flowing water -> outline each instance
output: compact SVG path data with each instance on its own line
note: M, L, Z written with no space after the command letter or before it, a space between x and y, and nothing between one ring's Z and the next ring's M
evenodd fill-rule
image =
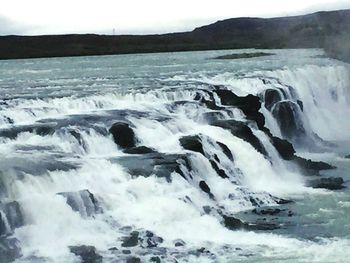
M289 139L297 150L297 155L334 165L338 169L321 171L323 177L343 177L347 186L350 175L350 160L344 157L350 153L350 84L349 65L323 57L321 50L271 50L273 56L234 60L216 60L211 58L221 55L252 50L241 50L88 57L0 61L0 246L1 260L21 262L81 262L85 256L79 257L72 247L95 246L95 258L84 262L101 262L100 254L105 262L138 262L136 258L146 262L211 262L350 262L350 194L347 188L333 191L308 187L309 177L288 161L282 159L266 134L250 121L248 125L268 154L262 154L248 142L234 135L228 130L211 124L212 119L246 121L246 116L239 108L221 105L220 98L211 92L217 88L227 89L240 96L252 94L260 97L267 128L276 136ZM128 123L135 133L137 145L152 148L156 153L129 154L115 143L109 129L116 122ZM223 220L223 215L233 216L249 223L260 221L276 222L277 229L228 229ZM183 136L199 135L204 154L184 149L179 142ZM276 116L286 104L294 114L294 131L287 130ZM274 207L283 210L279 215L254 215L252 210L258 207ZM272 89L280 93L280 103L269 107L263 92ZM138 233L137 245L125 245L125 238ZM216 103L220 108L211 108L197 97ZM280 198L295 202L278 205ZM217 175L219 170L227 177Z

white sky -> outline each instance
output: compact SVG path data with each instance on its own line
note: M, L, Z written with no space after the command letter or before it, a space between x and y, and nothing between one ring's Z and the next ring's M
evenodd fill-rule
M268 17L301 14L323 10L332 10L346 8L350 8L350 0L208 0L178 0L174 1L158 0L128 0L124 1L118 0L0 0L0 34L46 34L69 33L102 33L111 34L114 27L116 34L134 33L133 34L159 33L191 30L198 26L204 25L222 19L235 17L250 16Z

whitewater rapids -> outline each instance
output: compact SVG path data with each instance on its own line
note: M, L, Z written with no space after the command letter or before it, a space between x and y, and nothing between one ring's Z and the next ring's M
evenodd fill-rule
M350 175L350 161L343 156L350 154L350 106L350 84L349 65L323 57L321 50L271 50L272 56L240 60L224 61L211 59L219 55L236 52L248 52L244 51L216 51L161 54L42 59L7 61L0 61L0 242L4 262L84 262L84 257L74 253L73 247L90 246L95 262L151 262L158 259L164 262L345 262L350 258L350 195L348 190L334 191L313 188L308 185L309 178L297 167L281 157L268 136L240 108L224 105L213 90L219 87L242 97L251 94L260 99L266 127L275 136L291 141L298 155L338 166L337 170L325 171L321 175L343 177L346 185ZM265 207L286 209L294 216L284 216L277 220L278 229L229 229L223 221L223 215L232 216L254 225L257 220L250 217L253 209ZM155 153L131 155L115 143L109 129L116 122L127 123L135 133L136 145L152 149ZM222 127L211 125L213 115L216 121L233 120L246 123L267 153L263 154L250 143ZM295 120L294 127L301 135L290 133L278 117L283 105L290 105ZM204 154L186 149L180 142L182 137L199 135ZM281 100L270 108L267 104L266 90L277 90ZM136 246L124 246L125 239L137 230L139 239ZM211 108L197 99L212 101L219 108ZM149 240L146 231L152 234L152 247L145 240ZM293 203L283 204L279 200L292 200ZM163 157L166 163L153 163ZM222 149L221 143L227 147L229 154ZM169 163L178 167L169 169ZM219 176L221 170L227 177Z

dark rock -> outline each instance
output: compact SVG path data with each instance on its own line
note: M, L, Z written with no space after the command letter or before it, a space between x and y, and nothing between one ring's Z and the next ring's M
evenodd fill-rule
M265 107L270 111L273 106L274 105L278 102L282 100L283 99L280 90L276 89L266 89L264 93L264 97Z
M252 223L248 223L241 221L241 220L234 217L230 216L223 215L224 222L223 222L225 227L231 230L243 229L251 231L260 230L274 230L279 228L279 226L274 223L265 222L259 221Z
M213 154L214 160L219 163L220 163L220 159L218 158L217 154Z
M314 175L314 174L318 174L320 170L325 170L333 169L337 168L333 166L324 162L319 161L317 162L303 158L298 156L294 156L291 161L297 165L305 174Z
M214 254L209 251L209 250L204 247L201 247L201 248L189 251L187 252L191 255L193 255L197 257L201 257L204 253L207 257L208 256L213 259L215 256Z
M343 186L344 180L340 177L331 177L327 178L323 178L317 179L310 181L310 186L314 188L322 188L332 190L338 190L343 188L346 186Z
M212 123L213 126L222 127L220 128L228 129L233 135L246 141L252 145L256 150L264 155L268 155L265 149L257 137L253 134L252 130L248 127L246 123L240 121L232 120L219 120L221 121L216 121Z
M140 154L155 153L155 150L152 149L148 147L144 146L139 146L137 147L129 148L124 150L125 153L130 154Z
M0 237L0 262L3 263L7 263L15 261L18 258L22 256L20 246L20 244L18 240L14 238L6 238Z
M222 104L225 105L230 106L234 106L242 109L242 111L251 112L255 112L259 110L261 106L261 104L259 98L253 95L248 95L244 97L242 97L238 96L231 91L230 90L220 89L213 90L218 96L220 99Z
M197 249L197 252L203 254L210 254L211 252L207 249L204 247L200 247L202 248Z
M56 130L52 127L46 126L40 126L36 128L35 127L34 132L37 134L41 136L52 135L55 131Z
M221 148L223 152L229 159L233 161L234 159L232 154L230 150L227 146L227 145L224 144L220 142L217 142L217 143Z
M150 258L150 262L161 263L161 259L157 256L152 257Z
M149 231L146 231L145 236L146 236L145 239L143 238L140 239L143 241L143 247L153 248L158 246L158 245L164 241L162 237L157 236L153 233Z
M202 92L206 93L209 98L208 100L204 95L205 94L197 93L194 99L202 104L204 104L208 109L215 110L215 111L219 110L219 111L224 109L224 108L217 105L216 106L214 95L212 92L204 89L202 89Z
M187 245L186 244L183 240L179 239L175 240L174 239L174 243L175 247L179 247Z
M0 203L0 236L7 235L11 234L15 228L16 228L20 227L24 225L24 219L19 205L18 202L14 201L13 202L5 203Z
M224 178L229 178L225 171L224 170L219 168L217 164L214 160L210 160L210 163L213 168L220 177L226 179Z
M243 228L247 226L247 225L240 220L236 218L229 216L223 215L224 222L223 220L223 222L225 227L231 230L235 230Z
M154 233L148 230L145 232L145 236L148 237L153 237L156 235Z
M225 119L225 115L226 116L222 111L211 111L203 113L203 118L209 122L212 122L218 120Z
M80 190L82 191L74 192L68 192L58 193L58 195L63 195L66 199L67 204L73 209L73 211L79 212L82 217L89 217L103 212L103 210L99 202L92 193L88 190Z
M275 230L280 228L280 226L275 223L268 222L264 222L258 221L257 222L250 224L245 227L245 229L252 231L254 231L258 230L265 231Z
M204 156L205 156L201 140L201 138L197 135L193 136L187 136L180 138L180 143L181 145L184 149L200 153Z
M41 136L50 135L54 133L55 131L55 127L54 125L46 124L36 124L34 125L30 125L14 126L10 128L6 129L0 129L0 137L5 137L11 139L16 139L19 134L24 132L28 132L37 134Z
M266 209L255 208L252 212L258 215L269 215L271 216L279 214L282 210L278 208L264 208Z
M132 226L122 226L120 229L120 231L125 232L131 232L133 228Z
M69 247L71 252L72 253L78 256L82 259L82 263L102 263L102 256L97 253L96 252L96 248L93 246L89 246L83 245L81 246L71 246Z
M129 125L129 124L123 122L119 122L113 124L109 131L113 136L114 142L118 145L123 148L130 148L135 147L136 140L135 138L135 134L133 130Z
M181 107L185 106L186 105L190 105L197 106L198 104L199 103L195 101L181 100L183 101L177 101L171 102L171 103L166 105L167 109L171 112L175 112L176 111Z
M256 122L258 127L261 129L264 127L265 123L265 119L263 115L258 111L261 107L261 103L259 97L250 94L244 97L240 97L228 90L220 89L218 89L214 91L219 97L223 105L232 106L236 107L243 111L247 118Z
M276 202L276 203L280 205L293 203L293 201L291 200L284 199L278 198L274 198Z
M225 108L217 106L214 100L207 100L204 98L203 97L200 101L200 103L204 104L208 109L215 110L222 110Z
M205 214L210 214L212 210L213 209L209 206L203 206L203 210Z
M303 123L301 115L301 111L299 105L291 101L284 101L276 103L276 104L272 112L273 115L277 121L279 125L283 137L288 138L294 140L298 137L306 136L306 132Z
M200 189L206 193L212 198L214 197L210 190L209 186L207 185L205 181L200 181L199 183L199 187L202 188Z
M128 250L124 249L126 250L122 250L122 253L128 255L132 253L130 252L132 251Z
M249 196L249 200L254 207L258 207L259 205L258 200L259 202L258 198L257 200L251 196Z
M297 104L298 104L302 112L304 109L303 102L301 100L297 100Z
M348 155L344 157L347 159L350 159L350 155Z
M286 160L289 160L293 159L295 152L295 150L292 144L287 141L288 140L281 139L277 137L272 136L270 138L273 145L276 149L282 158Z
M130 236L123 238L123 243L120 245L123 247L133 247L138 245L139 241L139 233L138 231L134 231L130 233Z
M185 177L181 169L182 166L190 168L190 163L186 154L172 154L154 153L149 154L130 156L125 156L114 159L113 160L121 165L127 169L128 173L134 176L142 176L147 177L153 175L160 177L166 178L167 181L171 182L171 175L174 171L178 173L185 178Z
M86 151L87 147L87 146L83 138L83 137L78 131L74 130L69 130L69 133L76 139L80 146L81 145Z
M141 259L137 257L132 256L132 257L127 258L127 261L125 262L130 263L140 263L141 261Z

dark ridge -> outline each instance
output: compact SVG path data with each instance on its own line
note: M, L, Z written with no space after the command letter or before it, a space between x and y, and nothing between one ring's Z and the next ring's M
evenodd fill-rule
M335 45L339 36L345 36L348 40L347 34L350 30L350 10L338 10L340 11L319 12L307 15L264 19L260 18L237 18L220 21L213 24L197 28L191 32L187 32L158 35L122 35L114 36L90 34L79 35L75 34L68 35L16 36L0 36L0 59L36 58L45 57L54 57L121 54L163 52L223 49L258 48L321 48L325 47L328 53L335 57L347 54L341 50L347 50L348 45L344 49L342 43Z
M255 57L270 56L275 54L272 53L257 52L253 53L244 53L234 54L219 56L212 59L228 59L226 60L235 59L253 58Z
M309 182L309 185L314 188L321 188L331 190L339 190L345 188L343 178L339 177L335 177L335 178L330 177L328 178L323 178L315 179Z

